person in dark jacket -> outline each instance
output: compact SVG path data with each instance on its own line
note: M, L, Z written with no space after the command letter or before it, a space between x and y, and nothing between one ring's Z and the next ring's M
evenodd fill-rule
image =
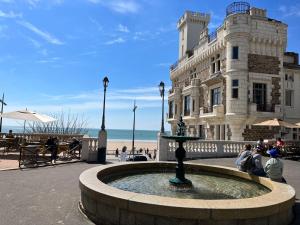
M57 138L50 137L47 141L46 144L47 150L51 152L51 163L55 164L56 163L57 155L58 146L57 142Z

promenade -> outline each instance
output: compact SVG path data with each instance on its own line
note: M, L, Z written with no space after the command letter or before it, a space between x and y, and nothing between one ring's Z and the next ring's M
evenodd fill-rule
M92 224L80 214L77 207L80 197L80 191L78 185L78 179L80 174L85 170L92 167L97 166L97 164L89 164L82 162L60 165L54 166L23 170L0 171L0 197L1 201L0 216L0 225L52 225L56 224L71 225L79 225ZM283 160L285 166L284 171L284 175L288 183L292 185L296 190L298 200L299 199L300 187L300 162ZM234 166L234 158L221 158L219 159L209 159L193 160L192 162L202 163L214 165ZM296 201L296 209L298 216L292 225L300 224L300 200ZM118 163L113 157L109 157L110 163Z

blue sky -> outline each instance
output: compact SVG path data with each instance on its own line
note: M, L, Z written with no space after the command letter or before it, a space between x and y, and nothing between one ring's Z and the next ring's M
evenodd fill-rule
M136 99L138 107L137 114L137 129L159 129L161 117L161 101L157 86L161 80L165 81L166 85L170 87L169 72L169 66L177 60L178 54L178 34L176 28L176 22L185 10L205 12L211 13L212 17L210 26L211 31L222 23L225 13L225 7L233 1L165 0L0 0L0 93L5 92L8 105L4 111L9 111L26 108L44 113L60 112L62 111L82 115L88 120L89 127L100 127L103 91L101 79L107 74L110 81L108 89L106 128L132 128L132 110L133 100ZM288 50L299 52L300 8L300 1L289 1L283 0L271 1L248 1L253 6L268 9L268 16L283 21L289 25ZM3 125L14 125L15 121L5 120Z

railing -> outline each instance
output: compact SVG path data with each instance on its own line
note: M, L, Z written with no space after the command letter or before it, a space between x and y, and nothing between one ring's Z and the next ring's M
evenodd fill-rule
M172 71L176 69L178 66L179 61L176 61L175 63L170 66L170 70Z
M226 16L228 16L232 14L240 13L249 14L250 12L250 4L247 2L235 2L231 4L226 8Z
M257 104L257 105L256 107L258 112L275 112L275 105L269 104Z
M69 140L73 138L82 139L83 135L77 134L58 134L40 133L13 133L14 137L24 139L30 142L30 141L34 141L47 140L50 136L55 137L57 137L59 141L65 141ZM0 133L0 138L4 138L7 134L8 133Z
M232 157L236 157L240 151L244 149L244 145L247 144L255 145L257 143L252 141L247 142L241 141L242 142L234 141L210 141L201 140L197 141L189 141L183 144L186 151L186 159L207 158L215 158ZM161 138L159 141L159 161L172 160L176 160L175 156L175 152L178 147L178 143L174 141L166 139Z
M208 35L208 43L212 42L213 40L217 39L217 30L216 30L212 32Z

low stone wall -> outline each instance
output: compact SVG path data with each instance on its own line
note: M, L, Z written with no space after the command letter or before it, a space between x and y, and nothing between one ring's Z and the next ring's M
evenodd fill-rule
M257 177L226 167L189 164L186 165L186 171L204 171L233 176L256 182L268 187L271 191L270 193L257 197L245 199L223 200L180 199L135 193L125 191L109 186L101 181L113 174L119 174L121 170L126 173L144 170L171 169L175 170L175 163L128 163L122 164L96 167L83 172L80 176L79 180L79 184L81 191L81 199L80 206L82 210L91 220L97 224L122 225L163 225L186 224L201 225L205 224L224 225L246 225L250 224L269 225L289 225L293 218L292 208L295 201L295 190L289 185L273 182L267 178Z
M212 141L201 140L197 141L189 141L183 144L186 151L186 159L205 158L215 158L232 157L236 157L240 151L244 149L245 144L250 144L255 145L257 142L249 141L240 142L236 141ZM179 144L174 141L162 138L163 137L158 137L158 147L159 145L157 161L169 161L176 160L175 156L175 152Z

